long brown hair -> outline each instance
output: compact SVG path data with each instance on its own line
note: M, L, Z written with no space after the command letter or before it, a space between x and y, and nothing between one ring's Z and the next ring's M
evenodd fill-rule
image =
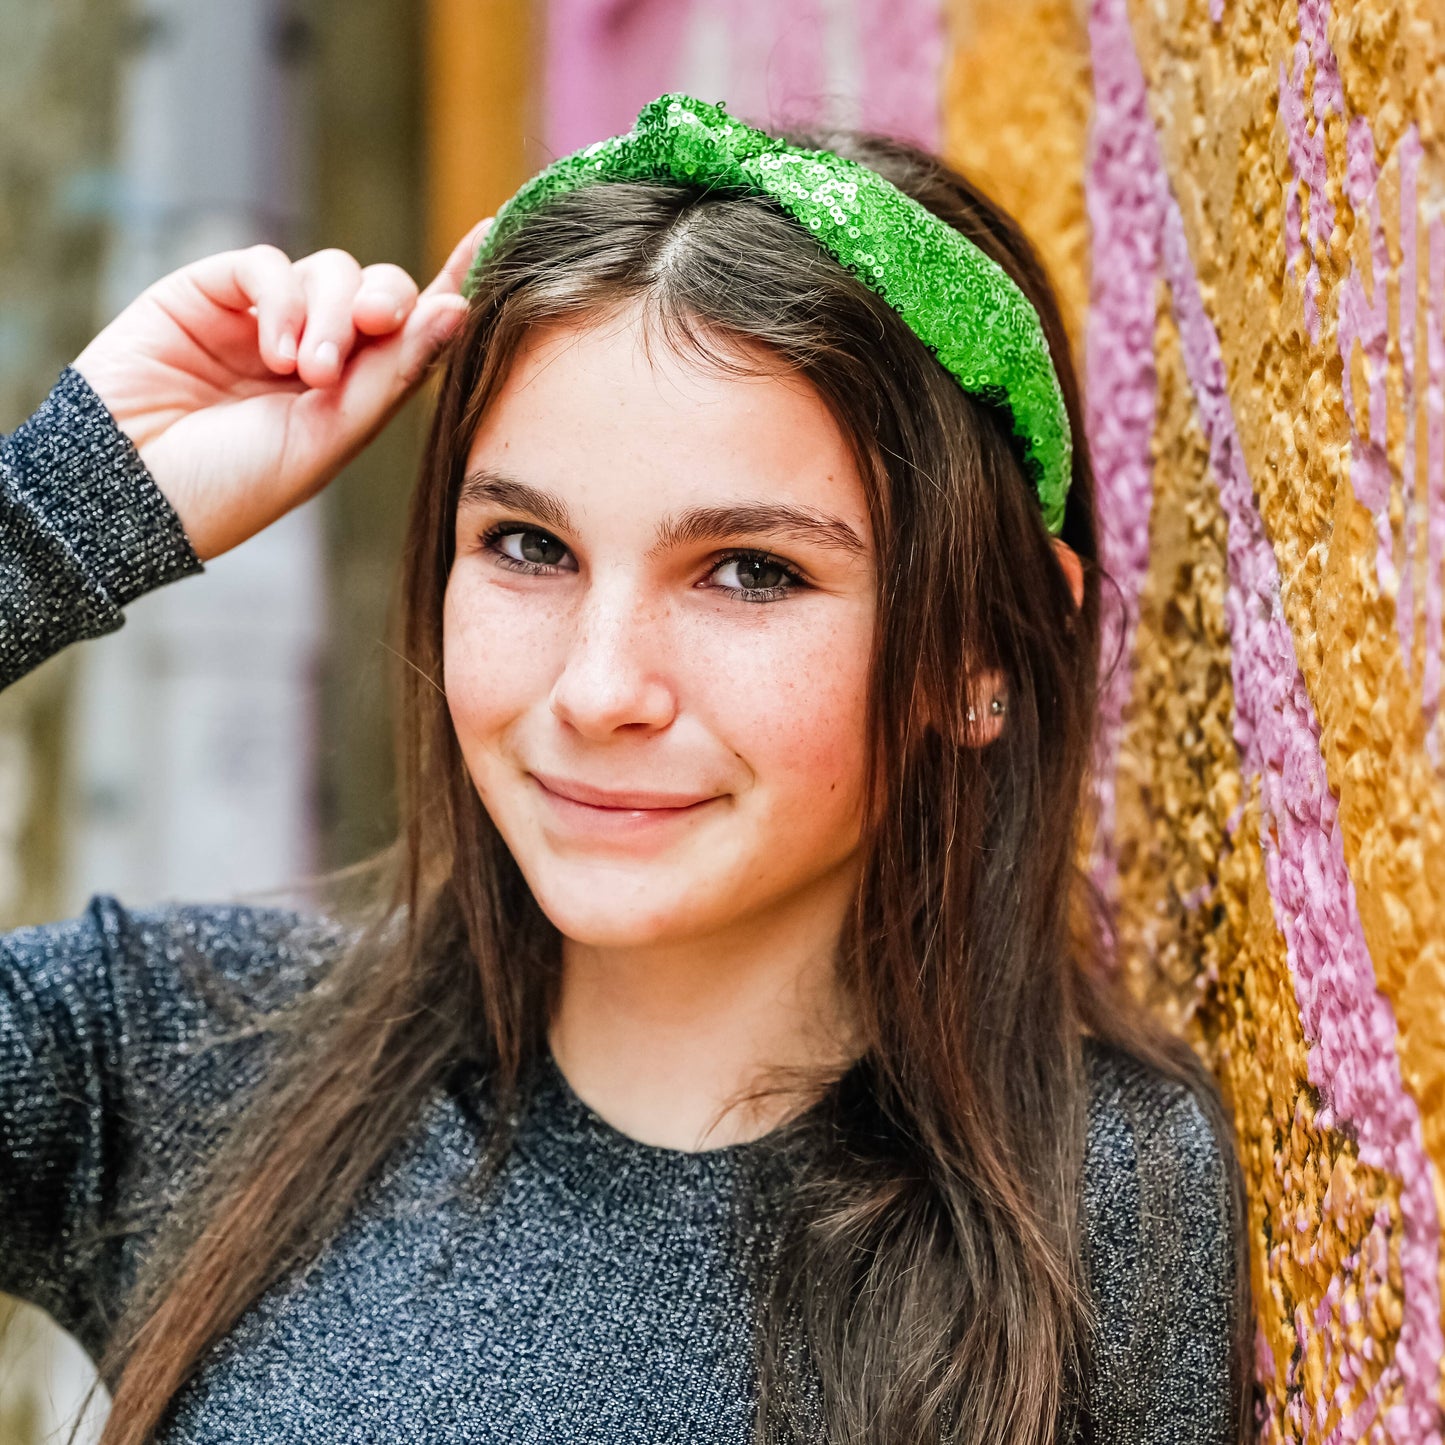
M1099 598L1092 482L1076 382L1054 295L1019 228L961 177L924 152L875 137L797 137L855 155L968 236L1016 278L1044 320L1077 441L1064 538L1087 564L1084 606L1076 611L1003 415L960 390L886 303L822 255L811 238L764 198L669 185L609 184L580 190L530 219L494 258L446 363L404 548L399 725L403 834L370 876L370 909L325 977L278 1022L271 1077L220 1150L190 1210L159 1239L104 1370L116 1389L103 1445L141 1445L209 1350L268 1286L319 1252L430 1094L460 1061L485 1069L496 1120L479 1187L506 1156L508 1124L544 1043L559 974L560 944L482 806L460 757L442 692L442 611L458 490L471 435L529 328L641 303L658 338L728 367L760 349L816 386L853 446L867 490L879 565L864 880L838 958L867 1046L844 1076L819 1081L812 1104L769 1138L792 1169L785 1228L760 1284L758 1439L787 1439L818 1411L830 1441L1042 1443L1072 1433L1087 1392L1090 1317L1078 1202L1088 1094L1083 1037L1106 1038L1196 1088L1228 1145L1223 1118L1194 1058L1140 1015L1097 962L1075 847L1096 703ZM987 748L965 742L982 666L1007 678L1007 723ZM1243 1411L1247 1308L1235 1357L1235 1397Z

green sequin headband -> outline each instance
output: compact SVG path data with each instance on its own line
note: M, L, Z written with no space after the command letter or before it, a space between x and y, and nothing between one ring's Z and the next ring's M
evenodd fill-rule
M1060 533L1071 474L1072 440L1062 394L1037 311L1003 269L952 227L868 167L828 151L799 149L737 121L721 107L671 93L643 107L631 132L596 143L555 162L527 182L501 209L479 248L463 289L470 298L488 257L521 220L553 198L598 181L669 181L766 194L815 236L820 246L901 314L906 323L969 394L1008 408L1049 532Z

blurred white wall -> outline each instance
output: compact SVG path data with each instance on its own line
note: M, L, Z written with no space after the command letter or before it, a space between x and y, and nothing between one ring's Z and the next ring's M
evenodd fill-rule
M77 678L70 752L74 768L63 908L74 912L94 891L112 892L134 906L165 898L208 899L275 887L315 869L314 758L317 656L325 616L319 504L310 504L234 553L209 563L205 575L150 595L132 606L122 632L85 646ZM304 76L295 62L297 17L287 0L149 0L137 14L136 42L122 70L117 140L116 210L104 286L104 312L112 315L156 278L200 256L265 240L290 248L304 222Z

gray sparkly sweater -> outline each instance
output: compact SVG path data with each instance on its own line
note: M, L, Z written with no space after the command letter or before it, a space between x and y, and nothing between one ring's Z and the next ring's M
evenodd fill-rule
M749 1343L755 1292L732 1221L769 1218L756 1144L691 1154L641 1144L613 1129L580 1101L546 1058L503 1171L482 1198L466 1187L486 1121L481 1086L460 1074L443 1087L316 1262L263 1295L175 1401L159 1438L171 1445L234 1442L626 1442L685 1445L748 1441L753 1411ZM258 1081L261 1053L232 1030L224 996L264 1003L322 970L336 935L322 922L272 910L215 905L134 911L100 897L77 919L0 938L0 1288L38 1304L99 1354L163 1209L219 1135L221 1114ZM1087 1256L1100 1327L1090 1438L1105 1445L1213 1445L1230 1440L1228 1358L1234 1322L1232 1163L1192 1094L1115 1051L1090 1046L1091 1094L1083 1197ZM40 411L0 444L0 685L15 679L70 642L115 629L130 598L201 568L168 504L89 386L68 370Z

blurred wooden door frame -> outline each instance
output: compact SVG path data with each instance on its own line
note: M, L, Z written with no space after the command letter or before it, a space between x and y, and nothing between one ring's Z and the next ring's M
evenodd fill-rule
M530 139L535 132L545 0L428 0L426 42L426 137L428 168L427 261L433 270L471 226L497 208L521 183L540 160Z

